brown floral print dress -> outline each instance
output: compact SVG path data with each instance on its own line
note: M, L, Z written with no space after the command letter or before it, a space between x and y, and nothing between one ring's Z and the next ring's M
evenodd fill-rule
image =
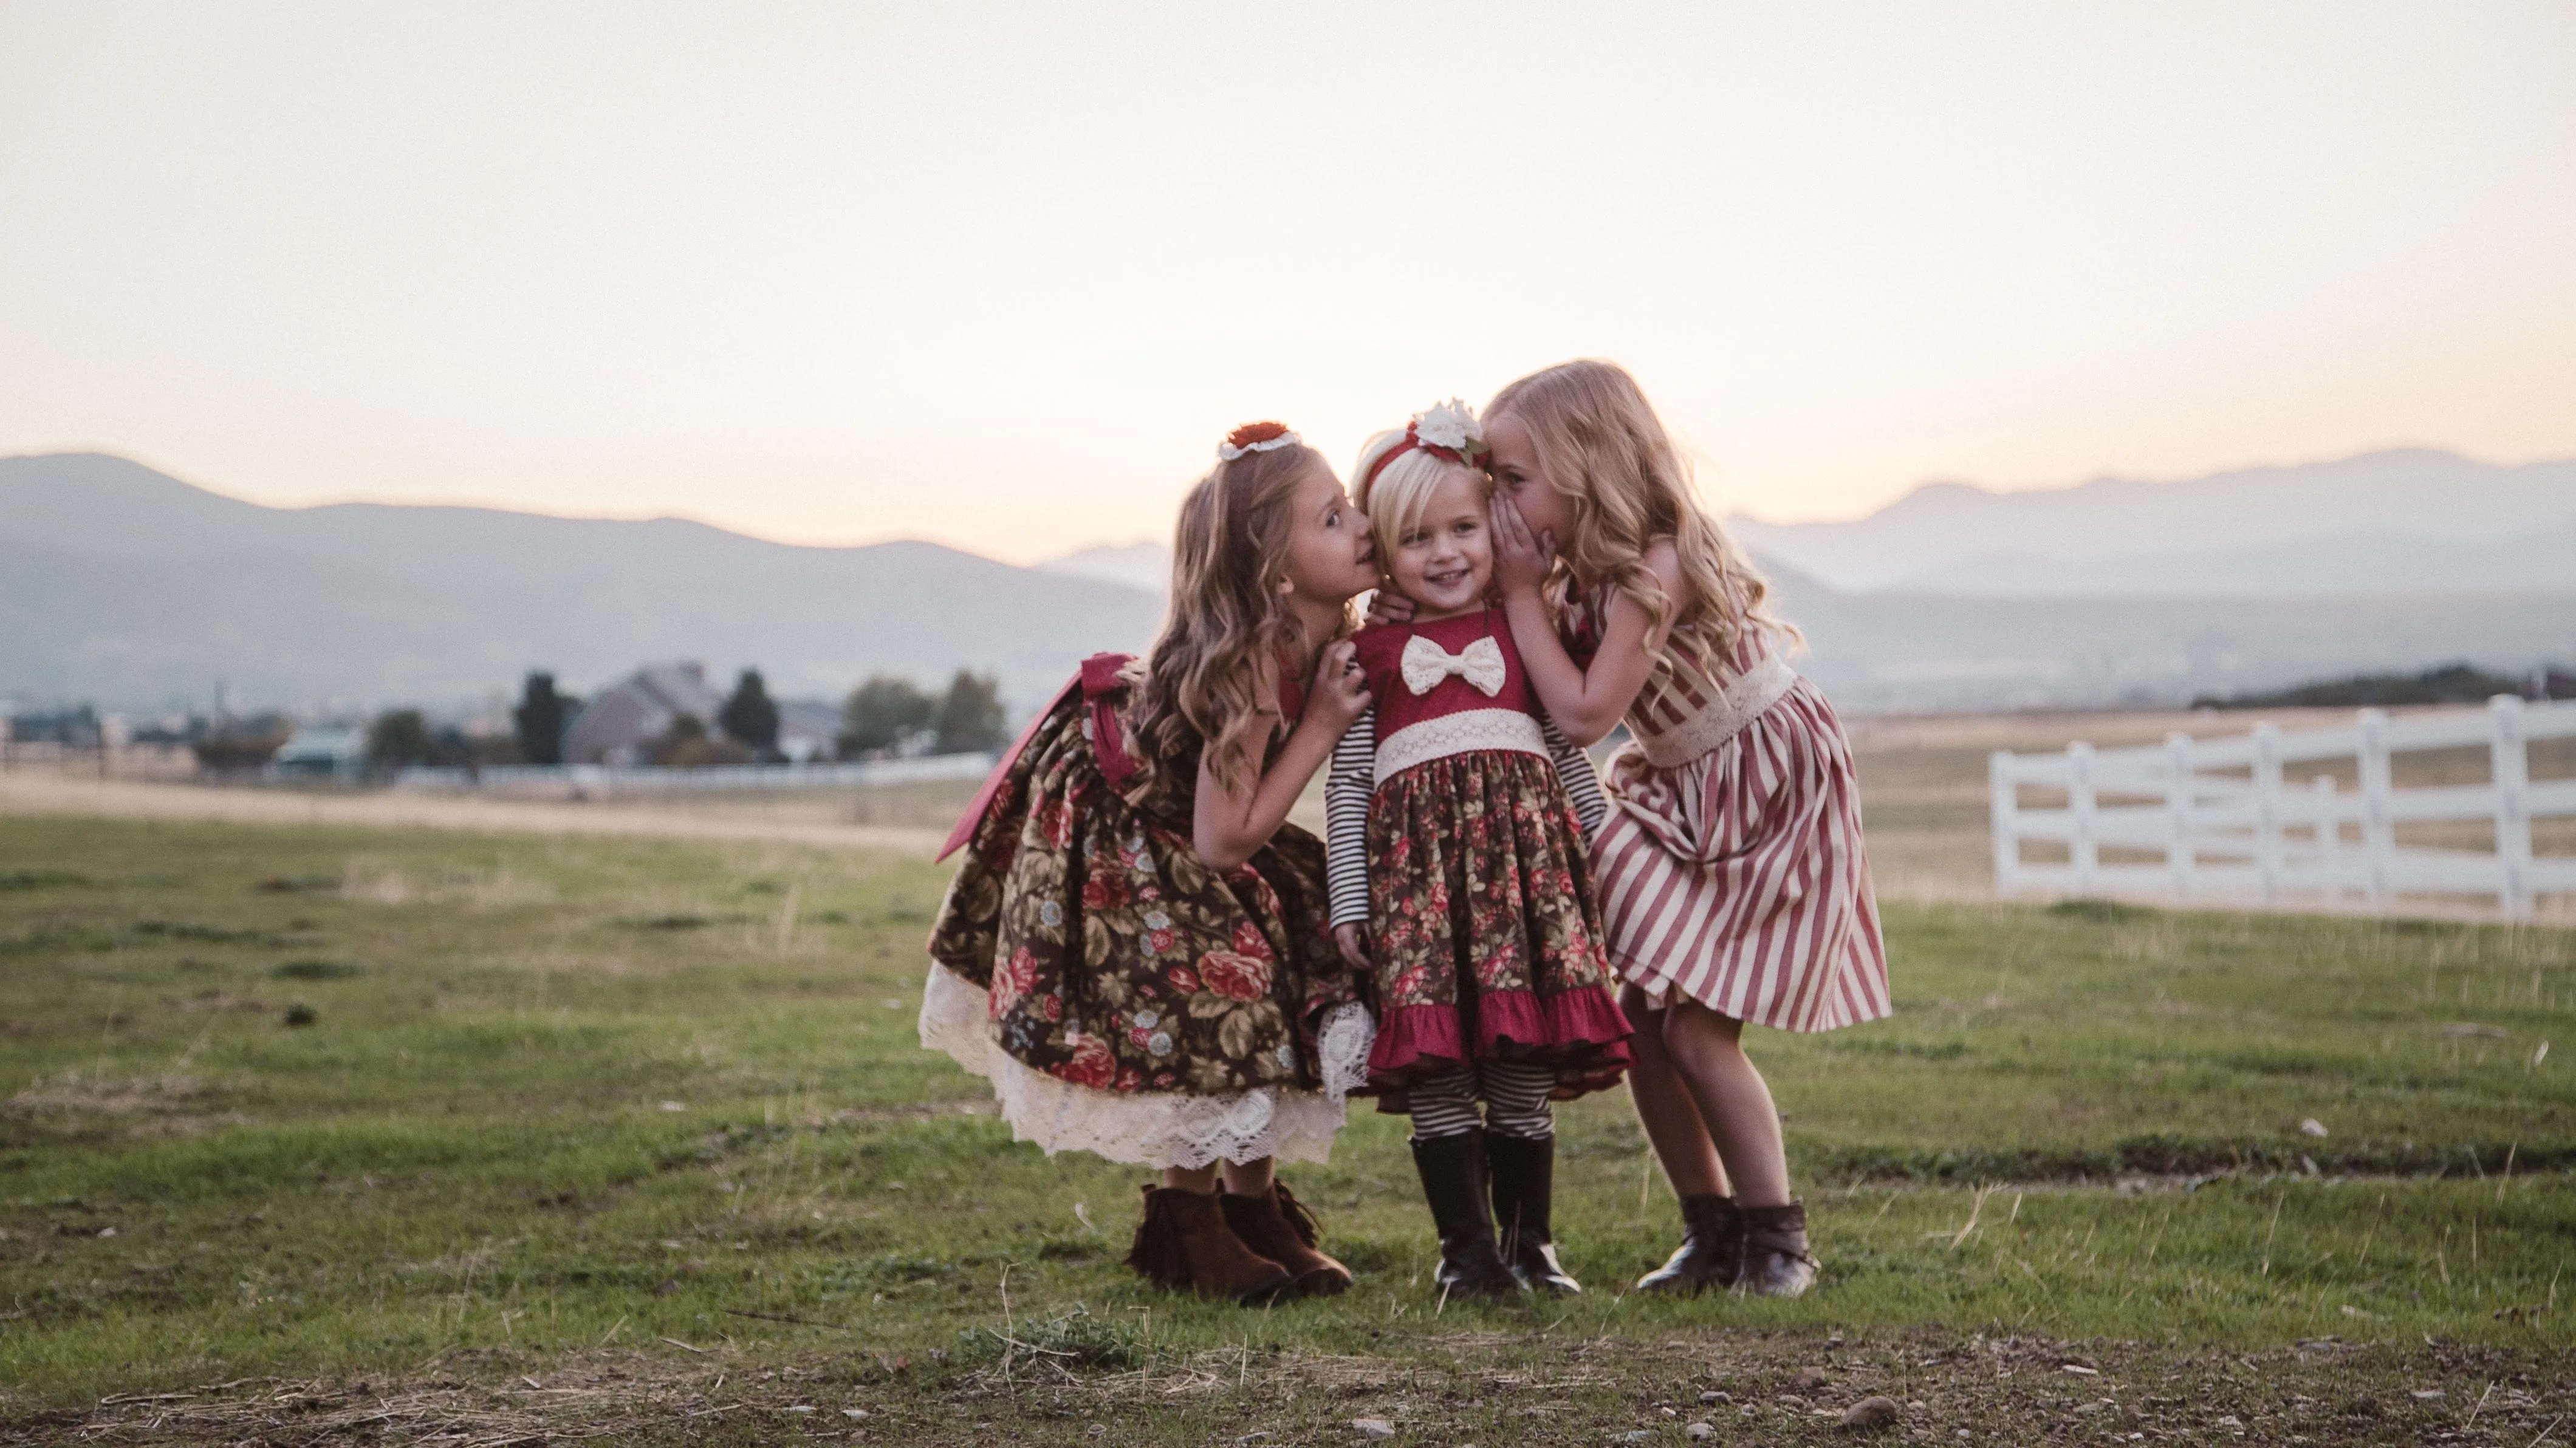
M959 834L967 848L928 943L935 964L924 1014L923 1039L993 1080L1016 1131L1051 1151L1076 1147L1147 1165L1188 1166L1274 1155L1320 1159L1341 1119L1341 1090L1328 1090L1328 1054L1340 1059L1344 1087L1355 1083L1369 1028L1354 982L1330 940L1321 842L1290 825L1243 866L1220 874L1199 858L1190 834L1187 792L1157 810L1132 805L1114 785L1129 771L1121 737L1124 656L1095 657L998 769Z

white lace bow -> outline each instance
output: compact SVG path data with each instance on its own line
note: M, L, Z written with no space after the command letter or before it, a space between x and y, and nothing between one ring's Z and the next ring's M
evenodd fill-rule
M1497 696L1507 679L1506 662L1498 641L1490 635L1473 640L1459 654L1452 654L1418 634L1408 640L1400 659L1403 680L1413 695L1424 695L1450 675L1460 676L1488 697Z

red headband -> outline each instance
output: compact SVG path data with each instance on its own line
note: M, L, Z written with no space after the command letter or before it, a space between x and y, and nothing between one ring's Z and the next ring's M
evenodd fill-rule
M1418 436L1418 421L1408 423L1403 440L1376 458L1370 465L1360 484L1363 494L1373 488L1375 479L1392 460L1408 452L1424 451L1452 462L1482 470L1490 459L1490 449L1469 453L1457 448L1425 442Z

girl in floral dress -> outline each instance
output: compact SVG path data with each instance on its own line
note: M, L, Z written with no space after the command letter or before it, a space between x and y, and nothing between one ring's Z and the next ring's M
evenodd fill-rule
M1616 1084L1626 1064L1629 1027L1618 1011L1589 888L1584 836L1571 784L1599 805L1591 766L1546 723L1522 668L1510 618L1489 604L1488 486L1472 412L1448 403L1373 441L1361 458L1359 496L1375 517L1379 559L1414 610L1408 623L1371 625L1353 639L1375 706L1344 736L1326 787L1335 928L1348 960L1372 973L1381 1017L1369 1065L1369 1089L1413 1118L1412 1150L1441 1241L1440 1286L1466 1296L1580 1289L1557 1259L1551 1232L1553 1121L1550 1103Z
M1839 1028L1890 1014L1887 968L1862 837L1857 780L1848 744L1830 703L1779 657L1796 634L1764 612L1766 587L1694 499L1680 456L1632 377L1611 363L1578 360L1508 385L1485 412L1496 480L1496 576L1538 697L1571 737L1589 743L1624 721L1634 739L1609 764L1610 819L1593 842L1591 861L1608 943L1639 1045L1631 1097L1684 1208L1685 1243L1640 1289L1689 1292L1716 1285L1763 1295L1799 1295L1816 1277L1802 1206L1792 1197L1776 1106L1739 1040L1746 1021L1799 1032Z
M1322 1161L1344 1116L1344 1095L1363 1082L1371 1022L1327 929L1323 846L1285 820L1290 807L1367 701L1345 633L1349 600L1376 582L1370 530L1323 459L1277 423L1238 428L1180 510L1170 613L1148 660L1094 656L994 771L948 845L968 849L933 930L921 1039L991 1081L1014 1134L1052 1152L1074 1148L1163 1171L1148 1188L1128 1263L1159 1283L1246 1302L1346 1287L1350 1273L1316 1248L1315 1221L1272 1172L1273 1159Z

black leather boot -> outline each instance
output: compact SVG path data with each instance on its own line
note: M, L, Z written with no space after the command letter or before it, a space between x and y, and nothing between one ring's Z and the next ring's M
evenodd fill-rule
M1530 1139L1490 1132L1486 1138L1492 1207L1504 1262L1525 1287L1555 1295L1579 1294L1582 1286L1560 1264L1552 1238L1551 1215L1554 1137Z
M1487 1210L1484 1132L1480 1130L1412 1142L1413 1154L1441 1244L1442 1258L1435 1280L1447 1296L1501 1298L1517 1296L1527 1290L1502 1259Z
M1685 1230L1684 1242L1662 1267L1641 1278L1636 1285L1638 1291L1694 1294L1709 1287L1728 1288L1734 1285L1742 1264L1744 1235L1742 1218L1734 1198L1715 1194L1686 1196L1681 1201Z

